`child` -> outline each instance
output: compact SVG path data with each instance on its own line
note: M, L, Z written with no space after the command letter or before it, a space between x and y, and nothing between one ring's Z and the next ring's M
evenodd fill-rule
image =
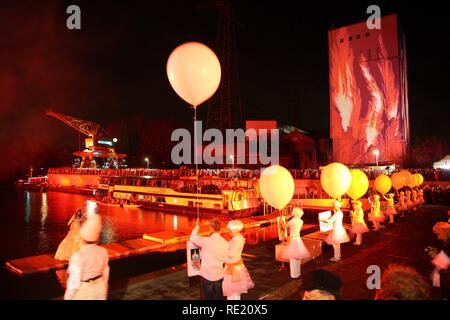
M382 196L387 200L388 204L388 207L386 211L386 215L388 215L390 220L390 224L393 224L394 222L394 215L398 214L397 213L397 212L394 205L394 194L389 192L388 197L387 199L386 196Z
M419 189L419 197L420 205L421 205L425 204L424 193L423 194L423 189Z
M416 211L418 206L420 205L417 192L416 189L412 189L412 196L413 210Z
M411 192L412 191L408 190L406 192L406 204L408 212L412 209L413 209L414 206L412 201L411 200Z
M334 213L332 217L328 219L322 220L327 223L330 223L334 226L331 232L328 236L326 240L327 243L333 245L334 253L334 257L329 260L335 262L339 262L341 259L341 243L345 243L350 241L350 240L344 227L342 222L343 218L343 213L341 210L342 204L338 201L333 201L333 209Z
M224 296L227 296L227 300L241 300L241 293L247 293L249 289L254 288L254 283L251 278L246 267L245 266L241 255L245 244L245 240L241 233L244 225L241 221L233 220L228 223L227 227L233 238L228 242L229 246L227 257L225 261L226 266L224 278L222 287Z
M373 222L374 230L378 231L380 228L380 223L384 221L386 219L385 218L381 212L380 207L380 200L379 202L380 196L378 195L374 195L374 199L372 203L371 209L371 213L369 215L369 220Z
M409 209L408 208L406 204L406 201L405 194L402 190L400 193L399 200L399 210L401 214L401 217L403 217L405 216L405 212Z
M301 260L310 257L310 253L303 243L300 236L300 232L302 228L303 224L303 220L301 219L304 213L300 208L294 208L292 212L293 216L287 224L289 226L290 236L288 245L282 253L282 258L290 261L290 272L291 278L296 278L300 277L301 273Z
M356 234L356 240L354 244L355 245L361 245L362 243L362 237L363 233L365 233L369 231L369 230L364 220L364 212L362 208L362 202L360 201L353 201L354 203L354 209L351 213L352 229L352 233Z

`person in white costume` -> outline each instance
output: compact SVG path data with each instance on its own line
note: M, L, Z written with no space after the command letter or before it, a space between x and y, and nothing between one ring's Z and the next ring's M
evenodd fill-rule
M304 213L302 209L296 207L292 211L292 218L287 222L287 226L289 226L289 238L288 243L286 247L282 253L282 259L290 261L290 274L291 278L299 278L301 274L301 260L308 258L312 255L305 246L300 236L300 232L302 228L303 224L303 220L301 219Z
M241 300L241 294L247 293L249 289L254 288L255 284L254 284L246 267L243 262L242 253L245 243L245 239L241 233L244 226L242 222L238 220L232 220L227 225L227 227L230 232L232 237L228 244L228 250L227 257L225 261L225 272L222 287L224 296L226 296L228 300Z
M341 210L342 204L338 201L333 201L333 210L334 214L331 218L322 220L325 222L332 224L333 228L326 240L327 243L333 246L334 252L334 257L329 260L335 262L339 262L341 259L341 243L345 243L350 241L347 233L343 225L343 213Z
M362 202L358 200L357 200L355 201L354 202L354 208L352 212L351 210L352 233L357 235L356 236L356 240L354 244L357 245L361 245L362 243L363 233L365 233L369 232L369 230L364 220L364 212L362 208Z

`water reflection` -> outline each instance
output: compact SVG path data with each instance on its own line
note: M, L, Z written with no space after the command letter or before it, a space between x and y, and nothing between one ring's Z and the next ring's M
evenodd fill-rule
M46 193L42 193L41 202L41 210L40 208L41 217L40 222L41 220L41 230L45 230L45 224L47 219L48 213L48 208L47 195Z
M25 222L28 224L30 222L31 210L31 204L30 193L31 192L27 191L25 193Z
M48 249L49 245L49 242L47 237L47 233L45 230L45 225L47 220L48 214L48 209L47 194L45 193L41 193L41 197L40 218L40 229L38 235L38 252L44 252Z
M195 223L195 218L182 215L174 215L173 213L149 210L102 206L97 204L94 199L83 195L53 192L42 193L38 192L22 192L17 194L16 202L8 202L8 211L17 215L7 215L5 219L12 219L20 215L20 225L14 231L14 239L10 239L14 243L22 243L20 256L23 256L55 252L59 244L64 238L68 231L67 223L74 213L81 208L83 212L89 215L97 213L101 215L104 224L104 228L101 240L104 243L118 242L131 239L142 238L143 234L174 230L190 233ZM15 250L11 250L11 256L16 255ZM3 224L5 229L7 224Z
M112 219L105 219L107 220L103 220L103 228L101 236L101 243L112 243L116 241L115 235L116 231L114 225L114 223L110 220Z

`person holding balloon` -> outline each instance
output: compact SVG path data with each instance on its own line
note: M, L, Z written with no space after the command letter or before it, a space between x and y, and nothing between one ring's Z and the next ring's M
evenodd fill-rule
M334 256L330 260L334 262L339 262L341 259L341 244L344 243L349 242L350 240L346 231L343 225L343 212L341 211L342 203L336 200L333 203L333 214L331 218L321 220L324 222L332 225L333 227L332 231L331 231L326 240L327 243L333 246Z
M393 214L397 214L396 213L394 206L394 202L393 195L391 200L389 200L391 198L386 198L385 194L389 192L391 190L392 184L392 180L387 175L381 174L380 173L375 180L375 186L378 192L382 194L384 199L388 201L388 207L385 213L385 214L391 216L390 220L392 224L393 222ZM381 222L381 217L383 217L383 222L385 217L382 212L380 217L378 214L375 214L376 217L379 217L379 222ZM375 199L375 206L377 205ZM390 201L393 203L391 205ZM392 207L393 211L391 209ZM376 230L378 230L377 227Z
M388 223L393 224L394 222L394 215L398 214L397 213L397 212L394 205L394 193L389 193L387 198L385 195L383 195L384 199L388 202L388 206L386 210L386 215L388 215L390 220L390 222Z
M406 202L405 192L403 191L401 191L399 197L399 211L401 214L402 219L405 215L405 213L408 209Z
M413 210L416 211L418 206L420 205L419 202L417 192L415 188L413 188L412 191L412 198L413 206Z
M381 213L381 209L380 200L379 202L380 196L377 194L372 197L374 198L371 205L371 212L369 215L369 219L373 224L374 230L377 231L380 229L380 223L384 221L385 219L384 215Z
M398 200L399 208L398 210L401 215L401 217L404 217L404 214L407 209L405 202L405 198L404 193L402 190L399 194L399 190L404 187L404 180L403 175L399 172L395 172L391 177L392 186L395 190L397 197L398 195Z
M302 209L297 207L292 210L292 218L288 220L287 225L289 228L290 237L289 238L288 244L282 253L282 258L285 260L289 260L290 264L290 274L291 278L299 278L301 274L301 260L304 259L309 258L311 255L301 239L300 234L303 224L303 220L301 219L304 213Z
M281 211L287 206L293 197L295 189L295 185L294 180L290 172L284 167L277 165L273 165L262 170L258 185L262 198L271 206ZM300 233L303 223L301 219L303 212L298 208L293 210L294 218L290 220L288 224L290 228L291 240L288 247L290 247L289 252L287 255L289 260L298 260L306 257L306 254L303 243L300 237ZM300 277L300 261L290 261L291 273L291 277L296 278Z
M338 162L334 162L321 169L320 182L322 187L327 194L334 199L333 204L333 214L331 218L327 219L321 219L322 222L332 224L333 228L326 240L328 244L333 245L334 252L334 256L330 261L337 262L341 260L341 243L345 243L350 241L342 222L343 218L343 213L341 210L342 205L340 201L337 200L349 191L353 185L357 189L359 183L354 183L357 179L353 182L352 174L346 166ZM353 173L357 176L362 176L358 173ZM354 193L357 195L358 192Z
M354 201L353 200L354 208L351 212L351 217L352 227L351 232L356 235L356 240L353 245L361 245L362 243L362 239L363 233L365 233L369 232L369 230L364 220L364 212L362 208L362 202L358 200Z
M410 190L408 188L406 191L406 203L407 211L410 212L412 208L413 210L414 205L411 199L412 194Z
M424 193L422 188L420 188L419 191L419 195L420 203L421 205L425 204L425 202Z
M353 234L356 234L356 238L355 245L362 245L362 234L369 231L366 224L364 220L364 212L362 209L362 202L357 200L365 195L369 187L369 181L367 176L362 170L354 169L350 170L351 176L351 184L350 188L346 193L354 200L351 202L352 206L350 213L351 220L352 224L352 228L351 230Z

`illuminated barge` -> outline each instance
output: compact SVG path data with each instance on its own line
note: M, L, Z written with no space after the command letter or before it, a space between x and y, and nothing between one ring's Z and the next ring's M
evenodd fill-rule
M196 215L198 209L202 216L224 216L228 218L242 218L251 216L260 211L261 206L255 186L257 179L236 179L213 177L202 177L198 179L198 194L197 192L196 177L189 176L183 177L132 176L101 176L95 198L102 203L138 204L145 208L153 210L173 211L181 214Z

